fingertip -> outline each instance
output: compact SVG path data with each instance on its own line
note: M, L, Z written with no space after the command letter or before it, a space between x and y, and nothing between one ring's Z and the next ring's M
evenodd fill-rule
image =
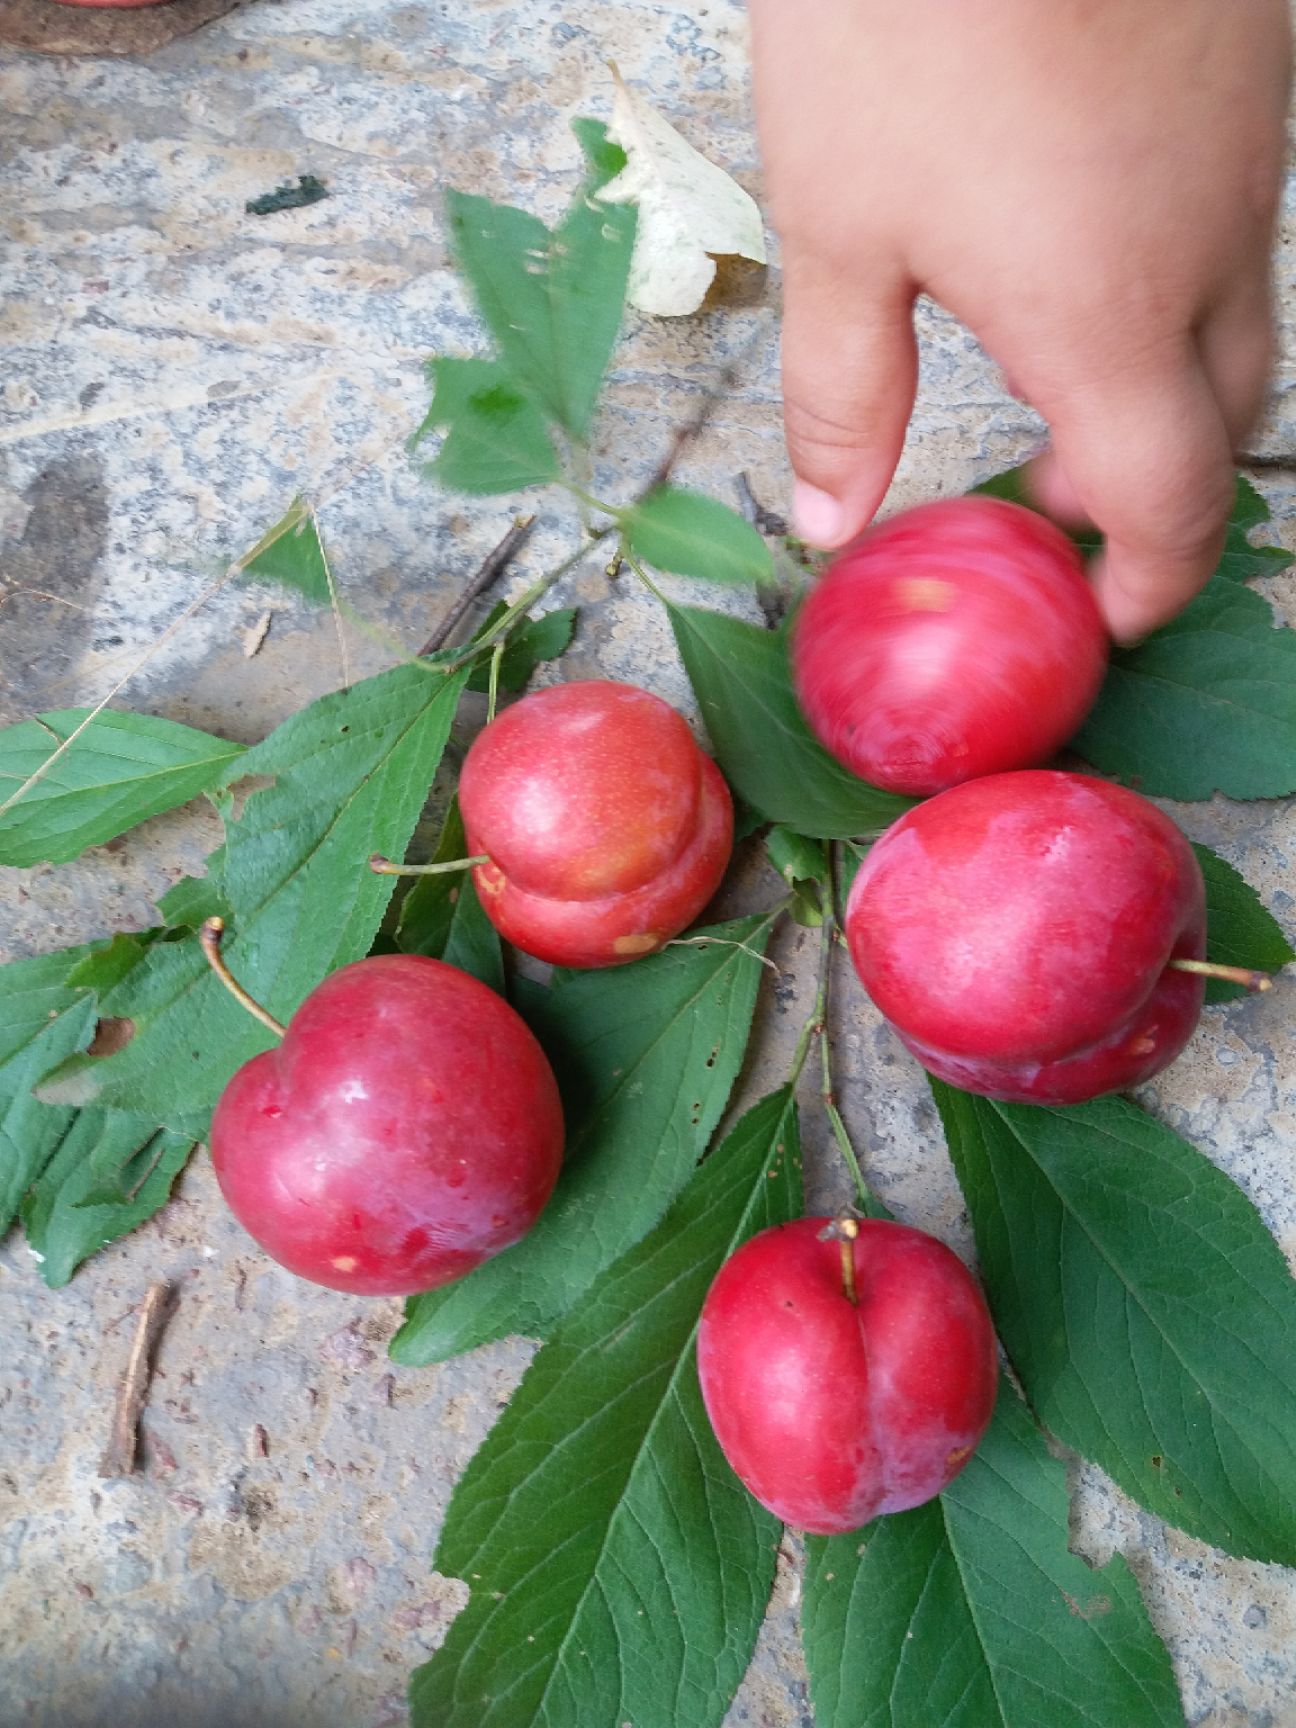
M794 485L792 505L792 522L796 535L809 545L826 550L834 549L849 539L855 530L850 521L850 514L843 503L826 491L798 478Z
M1177 616L1204 587L1215 570L1223 539L1223 530L1218 541L1198 557L1166 563L1152 560L1111 544L1091 564L1089 574L1095 597L1112 639L1119 647L1132 647Z

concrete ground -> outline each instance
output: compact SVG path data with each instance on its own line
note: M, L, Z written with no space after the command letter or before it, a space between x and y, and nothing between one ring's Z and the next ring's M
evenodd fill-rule
M441 191L454 184L554 213L571 192L577 163L566 119L609 109L608 58L759 197L738 0L586 0L261 0L144 61L46 59L0 50L0 225L6 250L0 426L0 719L96 699L156 643L119 701L250 741L343 677L333 624L274 597L226 586L161 636L301 490L316 498L342 590L357 610L414 648L506 525L512 500L465 504L421 482L401 447L426 398L418 364L430 351L468 351L478 338L445 253ZM463 1591L427 1568L451 1487L520 1375L530 1347L512 1341L423 1373L394 1370L383 1355L398 1309L297 1284L262 1258L224 1213L201 1154L162 1215L51 1295L16 1239L0 1251L0 1727L397 1728L407 1674L441 1639ZM1076 1466L1075 1544L1089 1556L1126 1553L1171 1650L1194 1725L1296 1726L1296 1576L1224 1556L1144 1516L1092 1470ZM675 323L630 319L603 420L601 490L628 492L728 355L746 353L742 378L688 464L692 480L728 498L742 469L766 503L786 499L776 383L776 270L727 304ZM1186 1058L1151 1091L1152 1104L1239 1180L1296 1258L1296 1051L1288 996L1281 992L1209 1016ZM155 897L217 842L214 818L194 806L64 868L0 872L0 953L7 958L150 923ZM880 1191L902 1216L967 1245L967 1225L921 1081L857 993L841 993L840 1053L846 1109ZM1039 429L953 322L924 309L922 396L896 497L952 492L1028 450ZM610 592L596 569L571 583L583 622L566 670L635 678L686 705L686 687L658 615L635 592ZM144 1473L116 1483L95 1476L138 1299L159 1274L181 1289L145 1417ZM1214 803L1181 810L1183 825L1233 858L1291 927L1296 820L1290 807ZM796 1635L797 1557L790 1546L756 1662L728 1720L774 1728L811 1723ZM1263 448L1288 451L1296 438L1291 225L1281 252L1284 359ZM244 201L306 171L327 181L331 197L309 209L255 219ZM572 522L546 513L525 564L539 570L571 542ZM1296 490L1261 474L1285 542L1296 545ZM813 1183L820 1198L840 1192L840 1176L812 1120ZM351 675L386 664L383 646L353 627L347 645ZM771 1009L750 1090L787 1041ZM274 614L264 647L245 659L242 634L268 606ZM1296 581L1278 578L1270 597L1295 622Z

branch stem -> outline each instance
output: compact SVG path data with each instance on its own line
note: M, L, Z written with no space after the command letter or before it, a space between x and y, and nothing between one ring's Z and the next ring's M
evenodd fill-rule
M512 561L531 535L536 518L532 516L516 518L507 533L486 556L473 577L419 652L420 656L426 656L442 648L475 601L488 590Z

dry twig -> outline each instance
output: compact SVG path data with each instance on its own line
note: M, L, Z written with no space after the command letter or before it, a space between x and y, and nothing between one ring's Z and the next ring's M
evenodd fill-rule
M485 558L472 579L418 653L422 656L429 655L443 646L474 602L490 588L512 561L530 536L535 522L535 516L516 519L507 533Z
M130 1475L137 1469L138 1447L138 1426L153 1371L153 1359L159 1337L170 1311L171 1286L163 1279L150 1285L139 1308L136 1328L125 1370L119 1383L110 1438L99 1464L98 1473L102 1479Z

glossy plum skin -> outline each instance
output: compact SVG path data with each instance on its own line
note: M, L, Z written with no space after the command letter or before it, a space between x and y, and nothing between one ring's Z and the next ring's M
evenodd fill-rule
M818 1239L829 1219L808 1218L767 1230L749 1240L722 1267L703 1306L698 1339L698 1366L704 1402L721 1448L741 1481L764 1506L786 1522L809 1533L830 1534L857 1529L878 1514L900 1511L930 1500L956 1476L980 1440L993 1413L998 1371L994 1331L983 1296L969 1271L951 1250L925 1233L886 1221L863 1220L852 1248L858 1306L844 1292L839 1243Z
M925 797L979 776L1043 764L1074 734L1096 697L1107 663L1108 639L1075 547L1055 525L1021 506L982 496L935 502L907 510L872 529L839 556L808 597L796 623L792 657L798 700L812 730L830 753L861 778L898 793Z
M1204 980L1167 967L1171 958L1203 958L1206 934L1204 886L1195 856L1179 829L1152 804L1127 789L1079 774L1040 770L988 777L950 790L908 812L874 845L857 877L847 906L846 935L857 971L867 991L909 1049L936 1075L968 1091L1008 1101L1068 1105L1139 1084L1177 1057L1196 1026L1204 996Z
M682 717L663 700L631 685L591 679L536 691L508 709L480 733L465 759L459 791L469 853L490 859L473 874L486 915L506 939L537 958L576 968L621 964L658 949L695 919L718 888L733 847L733 803L718 769L697 745Z
M329 1287L363 1295L410 1294L456 1279L524 1236L548 1201L562 1162L563 1116L555 1079L538 1043L514 1009L479 981L435 959L384 955L343 967L304 999L278 1048L252 1058L230 1080L213 1117L210 1145L219 1185L234 1215L272 1258L295 1274Z

